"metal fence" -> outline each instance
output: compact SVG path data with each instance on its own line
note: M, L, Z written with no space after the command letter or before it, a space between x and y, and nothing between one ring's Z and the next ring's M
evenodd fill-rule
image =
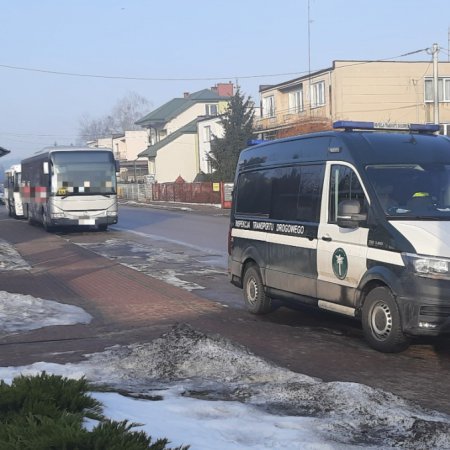
M188 203L221 204L220 184L216 183L217 187L215 191L212 182L204 182L182 183L176 182L174 183L155 183L153 186L153 199L161 201L170 201Z
M145 183L118 183L118 198L122 199L139 202L147 203L153 200L153 194L152 196L153 188L153 184Z
M218 182L215 189L212 182L202 182L186 183L118 183L118 196L121 199L146 203L153 201L163 201L187 203L221 204L221 187Z

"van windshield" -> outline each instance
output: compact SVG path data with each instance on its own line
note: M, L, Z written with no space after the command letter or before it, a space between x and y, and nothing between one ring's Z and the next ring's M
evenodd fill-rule
M418 220L422 219L441 220L450 220L450 164L440 163L418 164L393 164L371 165L366 166L366 173L375 191L377 199L389 219L401 219Z

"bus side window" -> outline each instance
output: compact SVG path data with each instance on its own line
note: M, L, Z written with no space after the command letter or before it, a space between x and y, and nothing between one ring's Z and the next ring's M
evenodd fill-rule
M329 212L328 223L337 223L338 207L340 202L344 200L357 200L360 204L360 213L367 213L367 201L363 189L355 172L350 167L341 165L333 165L331 169L330 185Z

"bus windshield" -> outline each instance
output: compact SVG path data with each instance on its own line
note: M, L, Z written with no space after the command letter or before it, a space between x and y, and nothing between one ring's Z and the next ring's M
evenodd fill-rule
M450 163L419 163L417 164L393 164L371 165L366 166L366 173L375 191L378 200L388 219L399 219L418 220L422 219L441 220L450 220Z
M116 181L115 164L111 153L102 151L74 151L54 152L51 157L51 191L52 195L64 196L77 195L105 195L116 194Z

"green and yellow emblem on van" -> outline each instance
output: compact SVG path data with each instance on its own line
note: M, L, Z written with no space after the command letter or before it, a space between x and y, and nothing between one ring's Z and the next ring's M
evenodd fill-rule
M332 263L333 271L336 277L342 280L346 277L348 268L348 261L347 256L345 252L342 248L338 248L333 252Z

